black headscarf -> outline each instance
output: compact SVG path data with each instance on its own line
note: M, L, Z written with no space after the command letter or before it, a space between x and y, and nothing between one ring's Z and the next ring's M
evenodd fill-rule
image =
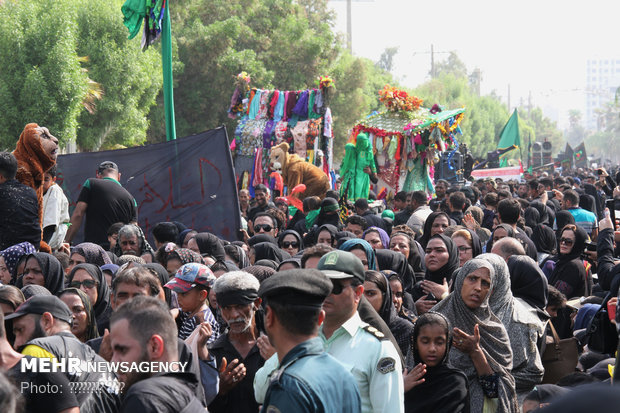
M258 266L268 267L276 271L279 265L280 264L275 261L270 259L262 259L255 262L255 265Z
M397 273L401 281L404 290L407 291L412 289L415 281L415 275L413 270L402 253L385 249L375 250L378 269L381 271L389 270Z
M156 276L160 283L164 292L166 302L170 307L172 300L172 290L168 288L163 288L164 285L170 281L170 276L165 268L161 264L157 263L149 263L141 265L148 269L152 274Z
M592 412L611 412L615 410L620 403L620 393L616 386L611 386L607 383L592 384L579 386L573 390L555 400L551 404L535 411L542 413L579 413L591 411Z
M572 230L575 236L575 241L569 254L564 254L560 253L559 237L558 240L558 251L557 260L554 268L549 277L549 284L557 288L565 294L569 298L589 295L589 291L586 270L580 258L585 248L585 243L588 238L587 232L578 226L573 226ZM565 227L560 233L560 237L561 233L569 229Z
M445 245L449 254L449 258L446 264L436 271L432 271L426 268L426 272L425 279L440 284L444 283L443 282L444 277L449 283L454 273L459 267L459 255L457 247L450 238L442 234L436 234L429 239L429 243L433 239L441 239Z
M284 251L279 248L275 244L268 242L264 242L256 244L252 247L254 249L255 265L257 261L264 259L275 261L277 265L284 260L290 258L290 254Z
M548 284L547 279L538 265L534 260L527 256L519 256L513 255L508 260L508 265L511 281L511 289L514 297L521 298L530 305L544 311L546 309L548 297Z
M588 236L584 229L576 225L572 228L567 228L565 227L561 230L557 239L558 251L558 264L562 262L567 262L580 257L583 252L585 248L585 243L588 239ZM562 233L566 230L572 230L575 236L575 241L571 250L570 254L561 254L559 246Z
M401 231L394 231L391 235L389 242L390 243L393 238L397 236L401 236L407 239L409 246L409 255L407 260L414 272L415 277L414 282L420 281L424 278L426 269L425 268L424 258L425 256L424 248L409 234Z
M409 346L409 341L412 333L413 327L412 323L398 316L392 300L392 294L389 282L383 273L376 271L366 271L366 280L375 284L383 296L381 307L378 312L381 317L385 322L396 340L403 354L407 354ZM373 277L378 278L378 283L372 280ZM372 273L372 275L369 280L369 273Z
M276 238L268 234L256 234L248 239L247 244L251 247L259 243L268 242L273 244L276 245L278 244Z
M64 289L65 277L64 270L61 264L53 255L42 252L37 252L27 256L26 259L35 258L39 264L44 278L45 287L54 295L56 295ZM21 289L23 286L23 275L16 281L16 286Z
M489 252L492 250L493 244L494 243L493 239L495 231L500 228L505 230L507 233L507 237L510 237L515 238L515 232L511 226L507 224L498 224L492 232L486 246L486 251Z
M595 202L594 206L596 206L594 212L600 220L603 216L604 207L602 204L601 199L595 186L591 184L585 183L587 184L583 184L584 192L588 195L592 196Z
M542 224L537 224L533 229L531 240L535 244L536 248L539 253L553 254L556 248L556 237L555 233L549 226Z
M594 213L597 217L598 216L597 211L595 205L595 199L593 196L586 194L582 194L580 195L579 196L579 207Z
M245 244L240 241L236 241L224 247L226 254L234 261L235 265L237 265L240 270L250 265L247 255L246 251L241 247Z
M281 249L282 247L282 243L286 235L291 235L295 237L299 245L298 246L298 250L300 251L304 249L303 242L302 238L298 232L294 230L286 230L282 232L281 232L278 237L278 245Z
M556 217L556 236L559 240L562 230L566 225L571 224L575 225L576 224L575 220L573 216L570 212L566 210L561 211L557 212Z
M213 234L206 232L202 232L204 233L199 233L194 236L194 239L197 245L201 255L207 255L212 257L216 260L225 260L225 253L224 248L219 238Z
M528 206L537 210L539 214L539 218L538 223L547 224L545 225L549 225L553 224L549 221L549 217L548 208L546 205L539 201L532 201Z
M432 226L435 220L439 216L445 216L450 224L450 219L447 213L441 211L437 211L430 214L425 221L423 230L423 234L419 241L423 248L426 248L426 246L431 237L431 232Z
M287 263L295 264L296 268L301 268L301 259L297 257L291 257L293 258L286 259L281 262L278 266L277 271L280 271L281 266Z
M471 235L472 243L472 258L474 258L481 254L482 254L482 243L479 237L476 232L470 229L466 228L464 229Z
M321 207L315 223L319 227L323 225L328 224L332 225L337 228L341 227L340 226L340 218L338 212L334 213L334 208L339 208L338 201L329 197L325 197L321 202Z
M536 226L540 221L540 215L539 211L535 208L534 208L530 206L525 209L524 214L525 225L528 227L532 228Z
M342 244L348 240L357 238L357 237L354 233L347 231L340 231L336 233L337 245L338 250Z
M335 226L331 224L324 224L319 227L318 228L315 233L316 235L315 244L318 240L318 239L320 232L325 231L329 232L330 233L332 242L330 246L334 247L336 239L336 235L338 232L338 228Z
M405 393L405 412L431 413L438 412L460 412L469 411L470 404L468 379L462 371L447 366L448 358L452 344L452 328L446 317L441 314L431 311L421 316L415 324L411 338L411 360L408 359L408 369L412 368L419 363L423 363L417 347L417 340L422 327L439 323L447 330L446 352L444 357L438 365L433 367L427 367L423 382Z
M192 229L185 229L181 231L180 231L176 241L176 243L179 247L183 247L184 240L188 233L189 233L195 230Z
M83 263L75 266L71 271L68 278L68 285L72 282L76 272L81 269L87 272L97 283L97 301L93 304L93 308L97 322L99 332L102 336L104 329L108 327L110 314L111 314L110 299L110 290L100 268L93 264Z
M67 288L60 293L59 297L66 294L70 294L77 295L81 300L88 318L88 324L86 332L86 341L99 337L95 313L91 303L88 297L82 290L74 288Z

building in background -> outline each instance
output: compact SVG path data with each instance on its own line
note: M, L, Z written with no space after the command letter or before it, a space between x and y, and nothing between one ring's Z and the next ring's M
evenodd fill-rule
M620 87L620 57L614 58L588 59L586 70L586 103L585 126L587 130L598 130L599 128L596 109L604 107L606 103L610 102L614 100L617 88Z

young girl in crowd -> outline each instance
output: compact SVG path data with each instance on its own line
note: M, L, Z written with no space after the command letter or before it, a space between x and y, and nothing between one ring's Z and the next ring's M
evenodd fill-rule
M434 312L430 312L421 316L415 324L411 338L411 350L407 357L407 364L414 367L404 374L405 396L405 413L465 413L470 412L470 407L468 381L464 373L447 365L449 355L452 344L452 336L450 323L445 316Z

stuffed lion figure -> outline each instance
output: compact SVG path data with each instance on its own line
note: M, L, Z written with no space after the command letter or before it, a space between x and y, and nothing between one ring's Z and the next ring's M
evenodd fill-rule
M321 169L314 165L307 162L296 154L288 154L289 148L288 143L284 142L271 148L270 155L270 166L272 170L281 172L284 183L287 187L289 192L296 186L303 183L306 187L305 191L301 193L292 194L302 200L306 197L313 196L317 196L323 199L326 193L330 188L328 177Z

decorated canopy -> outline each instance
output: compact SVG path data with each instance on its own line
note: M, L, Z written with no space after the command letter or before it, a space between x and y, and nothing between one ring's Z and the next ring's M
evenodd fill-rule
M450 157L459 146L456 136L462 133L459 125L464 116L465 108L443 110L438 104L429 109L421 107L422 100L387 85L378 95L386 107L385 111L373 114L361 120L353 127L348 144L355 144L357 136L362 132L368 135L377 167L377 174L380 180L378 184L379 189L387 189L382 193L389 192L394 193L400 190L410 191L423 190L430 194L434 192L434 186L431 177L434 172L434 165L438 160L438 153L451 148Z

